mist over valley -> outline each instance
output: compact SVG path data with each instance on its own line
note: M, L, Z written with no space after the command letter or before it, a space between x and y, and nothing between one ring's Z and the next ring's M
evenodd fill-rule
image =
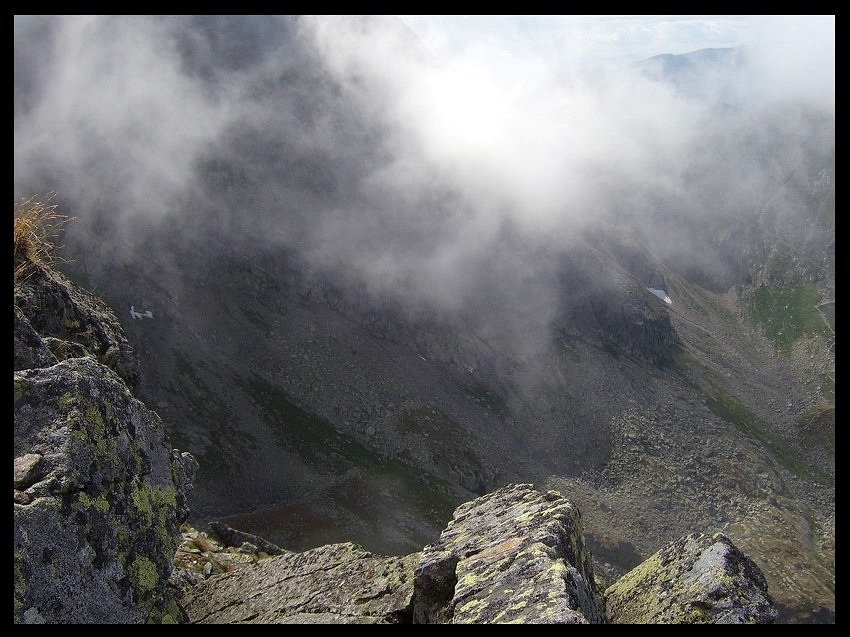
M376 553L402 556L433 540L460 503L514 481L558 490L580 507L599 578L611 582L669 541L686 533L724 531L759 564L787 623L834 622L835 446L834 442L835 164L834 50L823 41L795 57L791 29L779 52L755 44L679 52L608 66L561 65L480 43L452 57L437 51L397 16L15 16L15 201L51 191L70 221L63 237L61 270L114 308L141 362L139 397L163 418L175 447L192 453L200 464L190 507L196 527L217 519L295 551L349 539Z

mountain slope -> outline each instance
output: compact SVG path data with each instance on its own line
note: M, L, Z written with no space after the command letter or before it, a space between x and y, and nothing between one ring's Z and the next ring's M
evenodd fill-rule
M521 200L500 186L515 183L484 155L430 157L433 141L406 127L399 86L345 48L352 34L391 34L402 46L396 61L412 71L426 53L394 22L362 20L334 39L308 19L244 20L235 17L155 17L148 28L167 35L189 94L180 94L215 133L207 138L186 123L185 148L165 144L169 177L94 197L48 156L38 171L16 177L17 189L56 184L76 220L66 235L67 274L124 311L119 317L140 358L140 395L166 422L175 445L192 453L201 463L191 506L196 525L216 518L294 550L350 539L373 551L395 554L416 550L436 535L459 503L509 482L553 483L586 513L598 573L613 579L677 536L723 529L760 565L788 621L828 620L834 612L834 319L834 117L797 104L699 110L692 134L674 152L653 138L614 139L636 153L590 158L578 171L555 149L541 166L533 139L516 153L539 172L556 174L556 186L530 181L560 203ZM103 183L118 184L149 173L106 152L112 145L95 135L86 141L106 154L85 158ZM40 92L22 84L15 125L23 127ZM662 112L666 99L663 75L651 79L653 104ZM666 291L673 302L667 305L647 288ZM622 119L646 124L637 108ZM612 120L604 123L624 135L628 127ZM665 121L657 138L674 133Z

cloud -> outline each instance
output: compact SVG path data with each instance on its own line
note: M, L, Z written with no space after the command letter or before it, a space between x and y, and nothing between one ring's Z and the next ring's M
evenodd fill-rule
M397 135L402 135L406 146L390 171L407 189L411 178L400 174L402 165L414 168L414 175L435 172L468 202L475 215L492 217L499 222L507 215L519 226L544 233L582 223L595 198L594 171L622 170L636 178L655 179L652 171L671 160L677 149L697 131L703 106L680 98L668 87L619 69L589 79L562 77L548 62L535 57L518 58L494 44L482 42L450 59L425 59L410 55L410 42L398 37L382 39L379 34L354 30L346 20L318 20L312 25L318 49L344 84L354 86L353 78L369 78L361 97L366 102L369 94L380 95L380 105Z
M527 279L522 260L505 257L505 241L521 238L527 245L566 246L577 233L603 220L630 218L637 228L649 222L654 204L685 199L683 176L715 120L717 104L645 76L628 64L582 67L588 60L625 59L637 50L682 53L689 42L725 44L754 23L757 36L747 45L756 75L745 75L733 95L747 95L747 108L759 108L769 100L801 97L834 107L834 16L808 19L699 16L648 21L647 16L618 16L606 25L583 16L548 20L466 17L451 28L477 32L464 46L451 45L450 32L424 31L420 40L395 17L153 16L15 16L15 197L56 189L75 203L75 215L91 208L111 208L116 229L135 227L135 220L170 224L177 214L187 229L215 221L234 234L254 228L250 241L286 244L321 267L340 267L363 278L372 289L460 309L482 285L499 297L492 271L513 286ZM751 165L733 171L743 181L759 182Z
M57 175L83 208L112 195L119 207L115 212L144 210L154 217L169 209L169 203L191 180L197 158L204 153L208 143L216 139L227 122L226 107L203 92L201 85L182 72L176 45L164 23L146 16L61 16L43 23L45 16L15 16L15 76L33 76L41 80L24 95L16 95L15 128L15 183L33 182L32 175ZM38 42L28 39L46 26L48 30Z
M754 84L753 89L762 93L766 99L777 100L799 99L833 113L835 109L835 16L792 16L757 16L753 18L754 30L751 51Z

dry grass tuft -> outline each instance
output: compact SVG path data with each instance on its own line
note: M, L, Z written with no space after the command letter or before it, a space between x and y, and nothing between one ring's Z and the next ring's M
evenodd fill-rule
M26 279L33 266L53 266L58 259L56 252L60 247L56 242L62 231L64 226L71 218L57 212L58 204L50 203L57 195L54 191L41 199L38 195L15 204L14 221L14 280L16 284Z

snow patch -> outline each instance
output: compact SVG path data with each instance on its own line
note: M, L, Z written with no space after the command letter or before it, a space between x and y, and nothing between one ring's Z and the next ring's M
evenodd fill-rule
M665 291L663 290L648 287L645 289L655 295L663 301L668 304L672 304L672 301Z

